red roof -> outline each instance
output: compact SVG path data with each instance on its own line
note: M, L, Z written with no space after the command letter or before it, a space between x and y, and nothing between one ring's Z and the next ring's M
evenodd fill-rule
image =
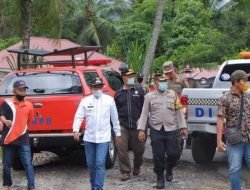
M73 42L66 39L54 40L48 38L42 37L31 37L30 44L30 49L40 49L45 50L52 51L55 49L59 50L68 48L80 46L79 44ZM119 66L122 62L106 56L100 53L96 52L95 51L89 60L97 60L110 59L113 61L108 65L118 71ZM11 54L14 56L16 62L16 54L11 53L8 53L6 49L1 51L0 52L0 70L6 70L6 69L10 70L9 64L8 63L6 59L6 57L10 57ZM63 56L57 57L59 56L48 56L47 58L46 56L44 61L54 61L59 59L62 60L71 60L71 57L67 56ZM21 42L18 43L8 48L9 49L17 49L21 47ZM84 59L84 54L80 54L75 56L75 60ZM88 55L91 53L89 51Z
M209 78L215 77L217 74L218 70L215 69L211 70L198 68L194 68L193 71L192 75L194 79Z

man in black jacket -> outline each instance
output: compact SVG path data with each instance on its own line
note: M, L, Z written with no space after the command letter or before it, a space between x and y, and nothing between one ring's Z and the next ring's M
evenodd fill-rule
M118 154L119 158L120 170L122 174L121 179L123 181L130 179L131 167L128 152L128 148L132 149L134 156L134 164L133 175L135 176L139 175L141 166L143 162L144 142L140 142L138 139L137 123L140 117L144 101L144 92L142 88L135 83L136 79L136 74L131 70L127 69L121 73L124 81L124 85L122 89L118 90L115 95L115 100L118 112L121 129L121 143L117 146Z

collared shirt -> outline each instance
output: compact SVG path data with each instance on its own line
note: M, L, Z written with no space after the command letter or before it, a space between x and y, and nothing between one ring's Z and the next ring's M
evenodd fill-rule
M13 99L8 99L4 100L0 107L0 115L5 117L7 120L11 120L12 121L12 125L9 129L4 123L4 126L2 134L2 144L6 145L10 144L11 145L22 145L29 144L28 126L28 122L32 121L34 117L34 112L32 103L26 100L22 101L24 102L20 102L16 101L13 97Z
M79 132L82 122L85 117L86 121L86 125L83 140L88 142L99 143L110 142L111 138L111 126L110 119L111 119L116 136L121 136L120 130L120 126L118 118L118 114L114 100L110 95L102 94L100 98L96 98L92 95L89 96L82 99L76 112L73 125L73 132Z
M169 89L175 91L180 98L183 89L187 87L185 83L183 78L182 78L178 75L177 74L175 78L170 80L170 78L168 81Z
M183 112L181 110L182 107L180 103L179 99L177 95L174 91L170 90L165 91L167 92L161 93L158 91L148 93L145 97L145 99L141 116L139 121L138 130L145 130L146 125L148 120L151 127L157 130L160 130L164 125L164 130L167 131L173 131L182 128L187 128Z
M220 116L226 119L226 123L225 127L227 128L234 127L239 125L239 117L241 102L241 96L233 91L231 88L230 92L222 96L219 101L218 106L217 116ZM248 135L250 131L250 95L246 93L243 93L244 103L242 121L241 127L242 141L244 142L248 142L249 138L248 139Z
M144 97L145 95L143 90L141 86L137 86L127 89L121 89L117 91L114 98L115 100L118 112L120 124L124 127L127 128L136 128L137 126L137 122L140 117L141 114L144 101Z

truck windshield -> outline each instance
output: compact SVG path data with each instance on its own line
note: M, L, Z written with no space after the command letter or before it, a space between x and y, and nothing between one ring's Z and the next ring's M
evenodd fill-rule
M82 89L80 80L79 76L75 73L69 72L44 72L40 73L31 73L13 74L6 78L5 79L1 84L0 89L0 95L4 96L9 95L13 95L13 83L18 80L24 80L29 88L28 90L27 88L27 95L52 94L77 94L82 92Z
M246 64L239 64L225 65L225 66L222 71L221 73L220 80L220 81L225 82L226 82L230 81L230 77L233 72L237 70L242 70L246 72L246 73L250 73L250 69L249 65L250 63ZM249 81L250 81L249 77L248 80Z

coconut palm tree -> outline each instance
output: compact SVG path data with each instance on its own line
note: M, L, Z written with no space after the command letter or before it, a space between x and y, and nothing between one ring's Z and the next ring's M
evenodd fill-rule
M146 55L144 63L143 68L144 82L146 82L150 72L151 65L153 61L155 53L157 43L160 31L161 24L162 22L164 7L165 0L158 0L158 2L155 19L154 22L152 36L150 41L149 44Z
M111 0L113 1L107 0L85 0L84 5L84 14L82 20L83 18L82 32L81 30L79 41L82 43L88 43L96 45L107 44L107 42L111 39L112 35L116 30L115 26L114 25L114 21L115 21L119 19L123 16L127 14L131 11L131 2L127 0Z
M62 25L63 14L67 4L66 5L67 0L14 0L10 1L6 0L1 0L3 9L7 10L8 14L4 16L9 17L5 22L9 22L8 25L12 24L12 29L17 31L19 33L22 40L22 48L29 48L29 44L30 38L32 34L32 30L35 28L45 28L49 31L49 35L55 37L59 38L61 33Z

